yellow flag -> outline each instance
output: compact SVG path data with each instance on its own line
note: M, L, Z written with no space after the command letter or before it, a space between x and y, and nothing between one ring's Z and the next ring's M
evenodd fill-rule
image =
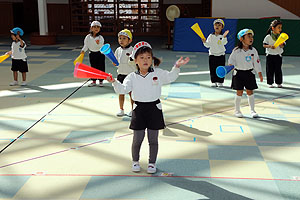
M280 35L274 44L275 48L276 48L281 44L285 42L289 37L286 33L281 33Z
M0 56L0 63L1 63L10 56L9 54L5 54L5 55Z
M191 27L198 36L203 39L206 39L203 34L201 29L198 23L196 23Z
M75 59L73 63L74 63L75 66L77 62L82 63L83 62L84 54L83 53L81 54Z

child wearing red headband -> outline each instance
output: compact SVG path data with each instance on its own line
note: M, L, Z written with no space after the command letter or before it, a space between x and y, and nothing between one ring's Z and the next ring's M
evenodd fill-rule
M132 92L132 98L134 101L131 123L129 128L133 130L134 132L132 147L132 158L133 162L132 169L133 172L140 172L139 156L140 148L145 135L145 130L147 129L148 138L150 150L149 153L149 162L147 170L148 173L156 173L156 164L155 166L158 150L158 134L160 129L164 129L165 125L162 111L162 107L159 99L161 95L161 89L162 85L170 83L176 80L179 75L180 70L179 68L189 62L189 58L183 59L182 57L178 60L176 62L174 66L170 72L162 69L151 66L154 60L154 66L158 66L160 64L160 60L153 56L152 48L149 43L142 41L135 45L131 56L134 60L138 70L129 74L124 80L123 84L113 78L107 78L107 80L113 84L116 93L123 94Z

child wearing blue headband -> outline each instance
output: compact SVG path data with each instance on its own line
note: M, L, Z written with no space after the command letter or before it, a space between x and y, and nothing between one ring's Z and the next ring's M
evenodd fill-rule
M10 29L11 35L11 37L13 41L11 47L11 51L5 53L11 55L12 59L12 65L11 69L13 72L13 79L15 80L8 85L13 86L17 86L18 84L18 71L21 72L22 76L22 81L21 86L25 86L27 85L26 80L26 74L28 71L27 57L25 51L26 44L25 43L21 38L22 37L24 33L22 29L17 27L11 30Z
M257 50L252 46L254 39L253 40L254 32L250 29L244 29L238 32L237 38L240 40L238 46L234 48L229 58L228 63L230 65L234 65L234 67L232 79L232 83L231 87L236 90L235 105L235 116L240 118L244 117L240 109L240 105L244 89L245 87L248 98L248 102L250 107L250 113L251 117L255 118L259 117L255 110L254 90L258 88L255 77L255 72L258 73L261 83L263 80L262 71L260 61Z

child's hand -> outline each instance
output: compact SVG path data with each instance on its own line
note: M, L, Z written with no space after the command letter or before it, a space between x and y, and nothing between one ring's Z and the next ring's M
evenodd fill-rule
M223 35L225 37L228 35L229 31L230 30L226 30Z
M21 40L20 35L18 33L16 36L16 39Z
M275 46L273 45L272 44L270 48L272 49L275 49Z
M206 39L205 38L201 38L202 42L205 43L206 41Z
M115 79L112 77L108 76L106 79L107 81L111 83L115 82Z
M85 52L83 51L81 51L80 54L85 54Z
M113 62L111 63L115 66L117 65Z
M4 54L8 55L6 54L11 55L12 53L12 51L9 51Z
M263 82L263 77L261 72L258 73L260 80L260 82Z
M283 43L278 46L281 48L285 47L284 46L284 43Z
M177 60L175 64L175 67L179 68L181 66L187 64L190 60L189 56L188 58L187 56L184 60L183 57L179 57L181 58Z

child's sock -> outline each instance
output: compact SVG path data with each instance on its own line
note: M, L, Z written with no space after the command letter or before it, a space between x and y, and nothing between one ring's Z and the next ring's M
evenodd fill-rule
M248 95L248 101L251 111L256 111L254 109L255 105L254 94L250 95Z
M240 96L236 95L235 98L235 111L237 112L241 112L240 109L240 105L242 97L243 96Z

